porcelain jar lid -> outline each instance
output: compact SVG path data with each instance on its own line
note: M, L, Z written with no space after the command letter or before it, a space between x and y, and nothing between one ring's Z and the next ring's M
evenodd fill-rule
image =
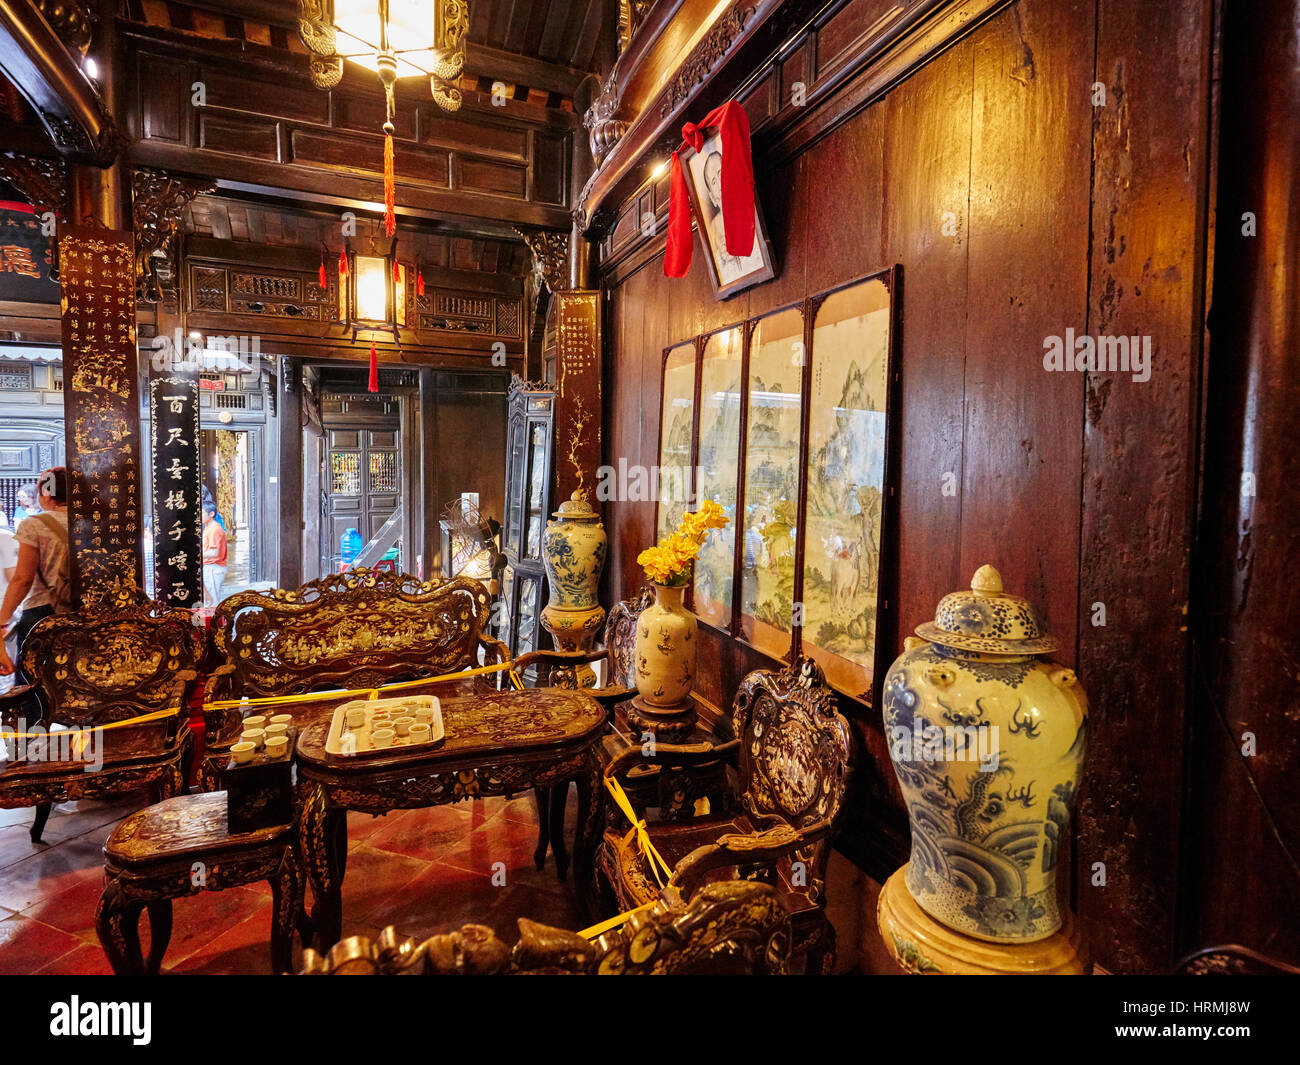
M599 514L591 508L587 495L580 488L572 492L571 498L563 502L553 514L553 518L563 521L590 522L599 520Z
M915 631L928 642L960 650L989 654L1028 655L1051 653L1059 649L1059 640L1044 632L1033 607L1026 599L1003 592L1000 574L993 566L985 564L979 568L972 579L971 590L951 593L943 597L938 606L934 621L920 624Z

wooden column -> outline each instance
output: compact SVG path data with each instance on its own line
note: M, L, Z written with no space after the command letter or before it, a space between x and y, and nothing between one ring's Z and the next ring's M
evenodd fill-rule
M595 509L599 510L595 495L597 471L601 463L601 317L600 294L599 290L574 290L557 292L556 347L557 392L555 424L556 457L556 485L555 498L557 505L568 499L576 489L583 488Z
M142 586L139 454L139 394L137 365L134 242L129 232L61 226L59 236L65 399L67 469L69 474L69 524L73 602L89 604L104 595L125 594Z
M302 487L303 437L301 425L301 400L302 376L300 362L286 356L280 358L276 385L279 389L278 416L278 470L277 474L279 526L278 535L278 587L293 589L301 584L303 509Z

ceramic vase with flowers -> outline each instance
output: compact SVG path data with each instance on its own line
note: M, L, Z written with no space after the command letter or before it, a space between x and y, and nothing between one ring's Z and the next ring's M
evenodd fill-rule
M684 514L677 528L656 545L641 552L637 560L655 589L655 602L641 613L636 632L636 684L638 693L633 706L644 716L647 727L657 724L661 733L671 723L675 732L689 727L693 720L692 704L689 698L694 679L696 618L683 604L683 597L693 571L693 564L710 530L724 527L729 522L718 503L705 500L697 511Z

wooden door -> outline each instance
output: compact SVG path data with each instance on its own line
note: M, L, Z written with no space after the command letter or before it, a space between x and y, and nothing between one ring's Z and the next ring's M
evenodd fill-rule
M343 534L351 527L360 532L363 546L376 534L399 504L402 479L399 428L359 428L331 428L327 430L328 456L326 475L325 522L327 537L325 546L330 572L337 572L342 561L341 547Z

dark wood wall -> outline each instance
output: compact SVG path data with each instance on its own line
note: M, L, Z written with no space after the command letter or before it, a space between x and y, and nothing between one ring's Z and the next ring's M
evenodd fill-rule
M1074 899L1101 964L1116 971L1163 970L1176 952L1175 920L1186 706L1188 568L1194 495L1204 290L1213 6L1210 0L1018 0L880 94L855 97L853 85L774 137L765 137L760 118L782 100L765 86L743 100L755 123L755 170L781 272L776 279L726 302L715 302L699 249L688 277L669 281L662 275L662 236L639 247L621 222L605 246L612 356L606 361L606 462L656 463L661 360L664 347L762 313L873 271L901 263L901 400L892 423L900 457L894 585L894 624L881 632L894 651L945 593L966 586L980 563L996 564L1008 589L1035 601L1092 698L1091 746L1074 857ZM905 823L875 710L852 706L866 752L844 849L880 877L905 856ZM1152 379L1140 384L1121 374L1048 373L1043 367L1044 340L1068 329L1080 334L1150 334L1155 352ZM634 558L654 537L655 504L623 501L608 507L610 598L630 595L642 579ZM705 698L726 706L743 674L766 658L725 636L710 631L701 642L700 681ZM634 195L630 207L664 216L665 178ZM1095 862L1106 863L1106 886L1092 886ZM1096 602L1106 604L1106 626L1092 625ZM807 63L811 49L791 50L787 63ZM858 19L867 25L871 0L859 0ZM1094 104L1096 82L1105 85L1105 105ZM947 474L955 476L956 495L942 492ZM845 99L866 103L849 115Z

